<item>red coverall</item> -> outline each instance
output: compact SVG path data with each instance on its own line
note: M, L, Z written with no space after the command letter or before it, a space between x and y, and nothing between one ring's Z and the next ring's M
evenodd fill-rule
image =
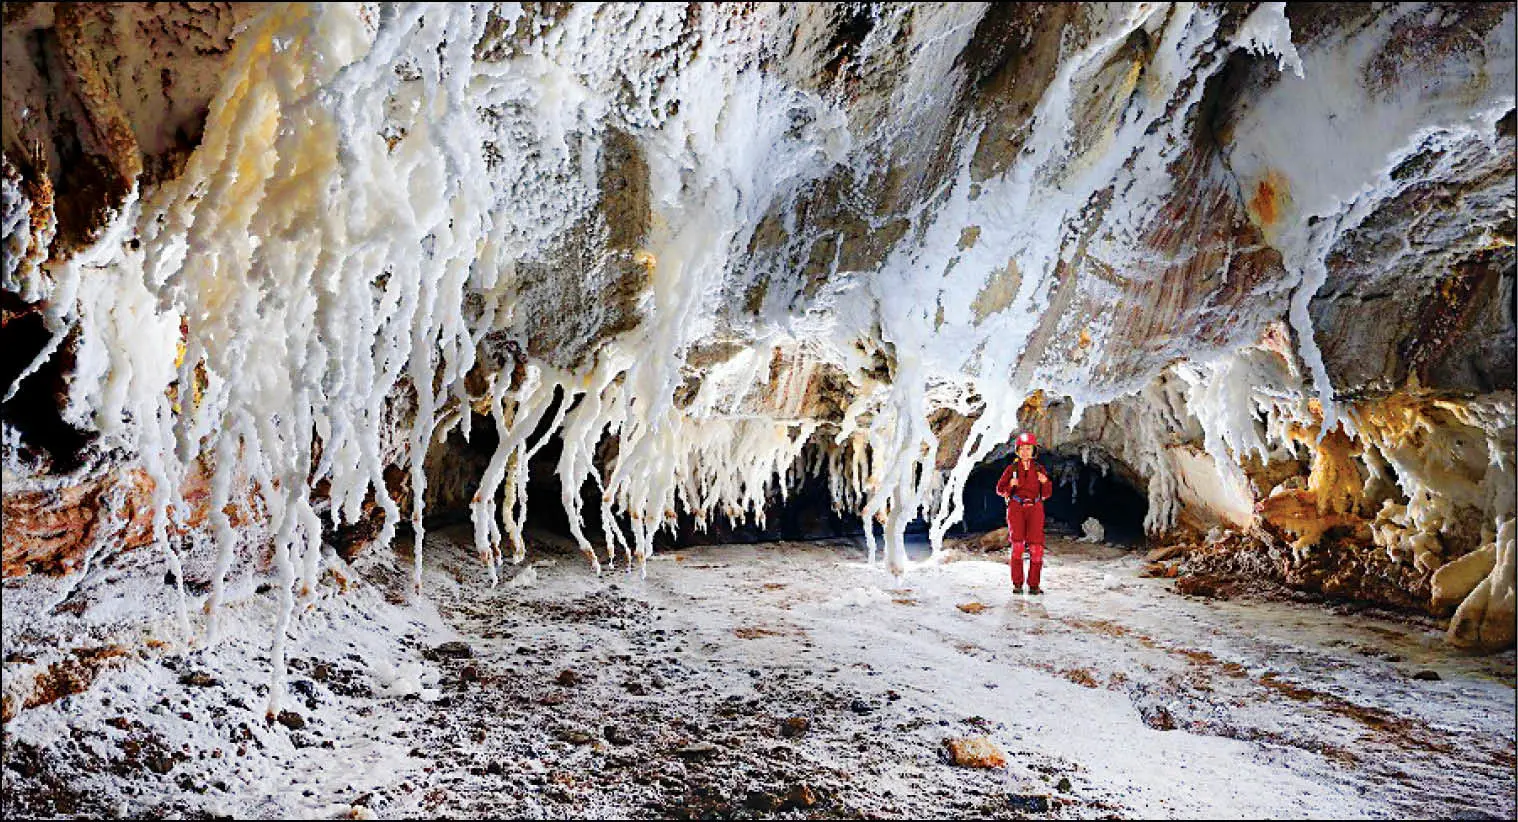
M1028 586L1034 589L1039 588L1044 549L1044 518L1043 501L1052 496L1053 487L1044 468L1036 460L1025 463L1018 457L1005 469L997 485L997 493L1008 500L1007 521L1011 546L1011 580L1016 587L1023 584L1023 551L1026 544L1029 553Z

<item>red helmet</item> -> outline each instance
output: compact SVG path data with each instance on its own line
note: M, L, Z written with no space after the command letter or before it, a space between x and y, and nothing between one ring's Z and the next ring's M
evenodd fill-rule
M1031 432L1023 432L1017 437L1016 444L1017 446L1028 445L1037 445L1036 436Z

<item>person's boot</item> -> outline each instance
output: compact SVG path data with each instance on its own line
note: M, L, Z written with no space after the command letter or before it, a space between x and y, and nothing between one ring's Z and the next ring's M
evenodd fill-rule
M1027 579L1029 593L1037 595L1042 593L1041 582L1043 545L1034 545L1029 548L1032 555L1028 568Z
M1023 594L1023 586L1019 585L1013 585L1013 594Z

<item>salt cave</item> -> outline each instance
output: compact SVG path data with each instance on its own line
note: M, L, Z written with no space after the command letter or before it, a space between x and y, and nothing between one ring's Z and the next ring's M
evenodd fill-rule
M3 425L3 812L5 816L780 816L1513 816L1518 309L1515 305L1515 9L1511 3L1285 4L8 3L4 6L0 420ZM1012 592L997 479L1018 432L1035 433L1054 482L1045 596Z

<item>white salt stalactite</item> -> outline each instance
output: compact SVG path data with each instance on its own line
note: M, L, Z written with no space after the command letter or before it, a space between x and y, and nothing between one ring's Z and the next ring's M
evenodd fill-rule
M433 375L463 373L474 348L457 310L486 222L482 162L467 135L475 111L463 93L483 17L470 8L449 10L422 27L423 7L386 8L372 41L354 8L274 7L254 20L238 40L200 145L183 175L141 206L142 260L114 259L121 279L56 277L70 308L79 284L105 283L115 292L106 306L80 291L79 321L88 324L134 310L118 328L89 325L81 335L79 389L71 407L92 409L92 428L132 441L153 484L154 537L177 566L167 529L182 475L214 436L212 525L218 549L210 608L212 633L235 543L224 510L241 475L267 503L282 597L273 650L276 678L269 710L277 711L285 641L297 578L304 598L312 597L320 569L320 524L310 503L311 486L329 479L334 517L353 520L370 489L386 514L387 541L400 515L382 479L381 430L399 379L408 378L417 403L408 457L418 466L440 397ZM377 132L385 95L394 91L397 58L420 64L425 101L394 154ZM414 470L412 519L420 545L424 477ZM182 313L186 330L183 363L173 368ZM120 235L133 221L117 222L105 247L120 248ZM313 472L310 460L319 434L322 458ZM177 378L176 410L163 392ZM373 286L384 266L384 285Z
M970 473L1000 444L1007 441L1017 426L1016 410L1019 404L1007 401L1010 395L994 395L987 396L985 406L973 424L964 444L963 451L949 475L936 512L930 526L930 549L936 557L942 549L943 540L950 527L961 519L964 507L963 494Z

